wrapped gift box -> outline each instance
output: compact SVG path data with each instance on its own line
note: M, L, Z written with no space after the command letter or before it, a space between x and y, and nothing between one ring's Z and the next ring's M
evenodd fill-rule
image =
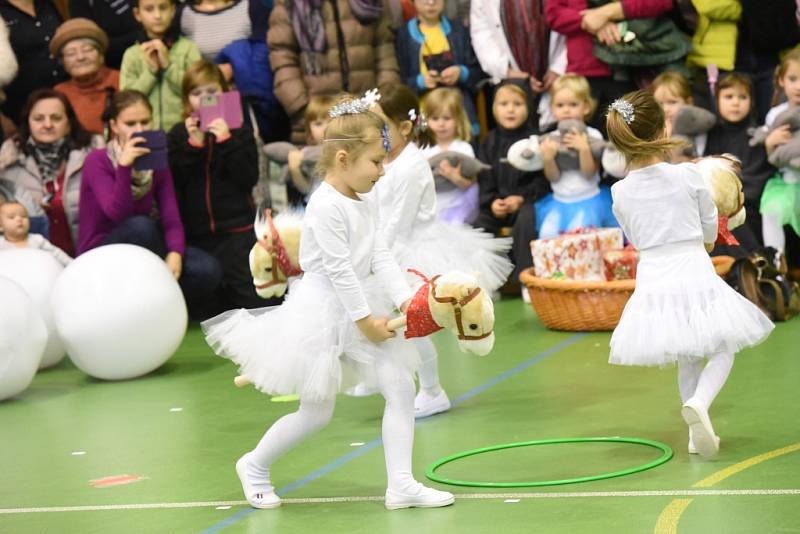
M567 279L578 280L601 281L606 279L604 271L603 254L606 250L622 249L623 243L623 234L619 228L601 228L597 229L586 229L564 234L554 238L536 240L531 243L531 250L536 276L542 278L552 278L561 272Z
M624 249L618 250L606 250L603 255L603 260L605 271L605 277L607 281L618 280L636 279L636 269L638 262L639 256L638 252L631 245Z

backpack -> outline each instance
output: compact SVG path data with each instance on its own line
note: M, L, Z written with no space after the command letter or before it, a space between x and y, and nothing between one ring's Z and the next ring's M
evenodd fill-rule
M727 283L757 306L774 321L784 321L800 313L800 286L787 278L787 268L785 257L772 247L765 247L752 253L746 257L737 259L732 266L730 271L725 278Z

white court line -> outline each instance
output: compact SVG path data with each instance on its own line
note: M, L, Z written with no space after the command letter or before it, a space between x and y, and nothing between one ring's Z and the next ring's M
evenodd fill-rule
M800 495L800 489L742 489L738 490L670 490L636 491L583 492L489 493L456 494L457 499L483 500L502 499L530 499L624 497L692 497L715 496L765 496ZM22 508L0 509L1 514L103 511L126 510L197 508L247 505L246 500L238 501L221 501L131 504L109 505ZM316 504L384 501L384 496L345 496L343 497L294 498L281 499L284 504Z

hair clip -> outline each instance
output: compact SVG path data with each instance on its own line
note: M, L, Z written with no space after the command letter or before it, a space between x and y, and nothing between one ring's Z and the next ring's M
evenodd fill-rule
M391 149L391 145L388 126L384 124L381 130L381 135L383 143L384 150L388 153Z
M368 91L360 98L349 100L333 106L329 112L329 118L336 118L347 115L353 115L363 113L368 111L380 100L381 96L377 88Z
M634 121L635 114L634 110L634 106L629 102L625 100L620 98L615 100L609 107L609 111L613 110L620 114L626 124L629 125Z
M421 132L426 130L428 126L427 122L427 118L424 113L420 112L418 115L416 109L412 108L408 112L409 119L414 126L414 128L417 132Z

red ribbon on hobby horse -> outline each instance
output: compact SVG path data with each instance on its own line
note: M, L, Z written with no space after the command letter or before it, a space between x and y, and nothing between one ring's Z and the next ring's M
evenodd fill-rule
M410 302L406 312L407 321L406 325L405 338L408 339L420 337L426 337L442 329L434 320L430 310L429 301L429 296L431 289L432 280L428 279L425 275L414 269L408 269L408 271L416 275L422 279L424 283L415 294Z
M728 217L724 216L718 216L718 234L716 244L728 245L737 246L740 244L736 237L731 232L728 227Z

